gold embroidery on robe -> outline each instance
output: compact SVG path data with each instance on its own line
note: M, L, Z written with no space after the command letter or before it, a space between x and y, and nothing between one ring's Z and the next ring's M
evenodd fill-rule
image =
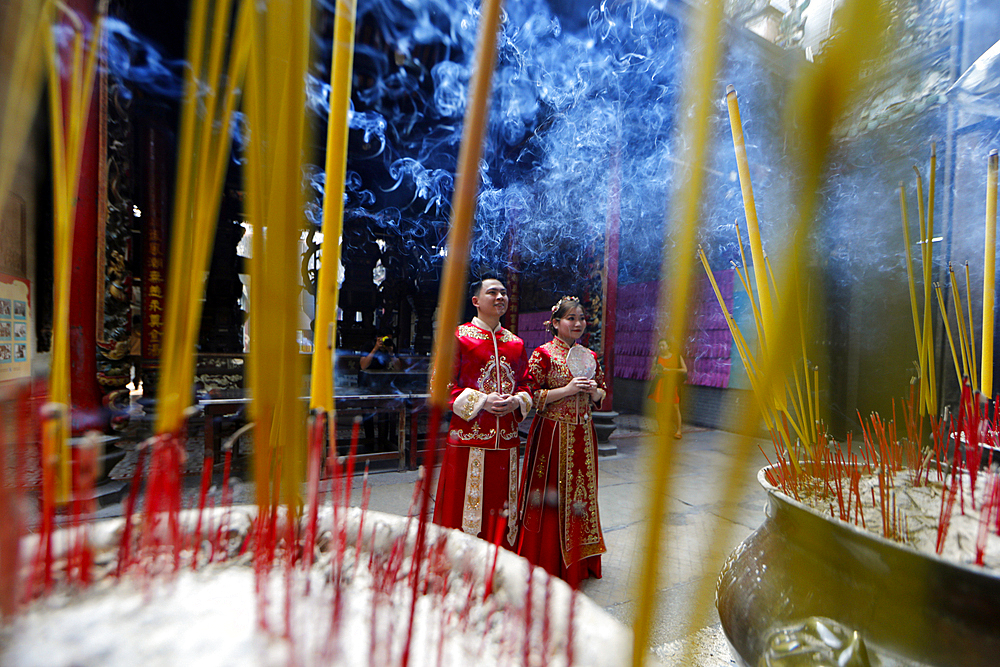
M547 418L570 424L587 424L591 419L592 402L588 393L580 393L550 402L547 398L548 389L537 389L534 394L536 412ZM556 388L566 386L574 378L565 360L571 346L556 338L540 347L547 353L550 362L547 370L542 367L542 355L537 352L529 358L529 373L541 384L549 388ZM598 368L598 373L595 379L603 389L603 375Z
M465 336L480 340L492 340L490 334L475 326L466 324L463 324L458 327L458 336Z
M559 482L560 510L560 533L563 561L568 565L588 557L606 552L600 524L596 495L597 486L596 465L591 427L584 427L582 441L575 444L584 448L582 452L574 452L571 426L561 424L557 426L559 442L561 478ZM572 460L579 453L584 455L583 469L578 475Z
M485 456L485 450L478 448L470 448L466 478L466 486L464 500L462 526L463 532L473 535L478 535L482 528L482 514L483 472Z
M494 355L483 368L477 381L479 391L486 393L513 394L515 389L514 372L509 362L505 359L501 357L499 361L499 369L500 381L498 387L497 377L498 373L497 368L497 360Z
M491 439L496 439L496 429L492 427L489 431L484 431L479 428L478 422L473 422L471 431L466 432L458 429L451 429L449 436L458 441L467 441Z
M498 332L497 338L499 342L511 342L517 340L517 336L511 332L505 329L501 328Z
M461 418L466 421L471 421L476 406L477 400L470 399L464 403L465 404L461 407L460 414Z
M509 467L507 516L508 530L507 539L508 545L514 546L517 535L518 526L517 517L518 463L518 451L516 447L509 450Z

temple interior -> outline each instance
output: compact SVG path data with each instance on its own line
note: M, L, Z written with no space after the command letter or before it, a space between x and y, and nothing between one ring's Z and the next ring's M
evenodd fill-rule
M625 595L641 558L639 480L669 439L651 395L659 340L679 340L687 370L679 390L684 438L711 476L731 474L745 493L720 520L734 532L720 549L731 550L764 519L756 470L827 442L857 447L875 415L896 419L917 409L921 426L898 440L929 442L937 421L961 425L967 391L980 392L985 432L992 434L995 277L996 151L1000 144L1000 11L993 0L711 0L507 0L502 9L480 160L470 172L476 191L463 276L500 276L511 301L501 323L531 350L547 342L550 307L563 295L579 296L589 322L582 343L597 353L609 387L594 417L600 441L602 512L615 519L608 576L581 589L628 626L643 614L637 596ZM296 174L293 260L283 264L291 288L270 302L253 293L251 264L272 223L254 219L255 196L267 203L281 185L256 195L254 145L266 132L254 125L249 94L214 131L224 136L218 193L206 193L200 214L214 226L197 301L190 394L186 401L185 503L195 503L206 456L213 483L220 483L225 451L246 481L254 475L250 377L254 344L279 322L294 339L298 403L310 394L312 357L329 351L334 403L329 438L341 456L356 446L359 465L379 474L377 508L405 514L404 500L428 453L448 429L430 415L436 324L445 306L445 267L454 258L454 216L482 3L470 0L357 0L348 97L333 83L336 17L345 0L315 0L309 9L302 110L289 101L281 113L302 118L302 161L282 167ZM44 83L47 59L17 71L27 37L15 19L29 2L0 2L0 162L0 386L4 419L10 425L24 401L52 402L53 369L67 367L69 441L97 432L103 439L95 518L121 513L146 439L156 434L162 396L177 394L170 385L167 308L176 279L179 192L210 178L206 162L183 184L193 2L64 0L66 16L49 19L61 84ZM715 507L682 465L667 511L683 527L668 559L675 579L658 589L667 607L674 591L687 603L716 573L683 569L717 554L706 546ZM100 15L103 28L91 102L82 105L77 195L61 195L63 134L52 129L58 111L71 117L71 39L92 33ZM685 625L661 616L648 643L666 663L666 644L706 630L725 651L715 608ZM25 450L30 472L22 490L37 503L44 476L38 440L10 426L3 440ZM334 104L348 104L343 183L328 181ZM320 268L326 262L337 297L332 326L319 313ZM397 356L392 368L367 369L366 355L388 338ZM218 29L239 34L241 1L233 0ZM324 233L331 200L343 196L339 234ZM752 664L738 657L701 655L699 665ZM750 454L725 457L740 436L758 443ZM69 236L60 230L61 200L73 201ZM45 513L33 505L25 524L35 532ZM476 314L463 292L456 323ZM322 341L325 330L336 332L331 352ZM224 65L240 62L236 45Z

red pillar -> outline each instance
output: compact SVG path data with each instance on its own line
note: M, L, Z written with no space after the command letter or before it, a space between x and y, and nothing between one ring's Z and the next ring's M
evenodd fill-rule
M611 157L609 203L605 234L605 268L603 280L604 284L603 343L603 362L608 394L601 406L603 410L611 410L613 405L613 391L615 367L614 346L616 324L620 227L620 202L621 178L620 149L616 146Z
M102 392L97 380L96 314L97 310L97 245L99 193L99 128L98 96L95 91L87 124L81 160L80 178L74 227L69 322L71 374L70 387L72 406L72 429L75 434L91 429L105 430L109 417L102 408ZM68 0L67 4L89 23L96 14L94 0ZM64 109L67 96L64 92ZM68 88L64 80L64 91Z

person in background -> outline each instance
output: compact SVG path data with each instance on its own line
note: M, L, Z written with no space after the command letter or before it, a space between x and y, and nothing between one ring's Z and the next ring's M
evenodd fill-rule
M359 363L361 370L399 370L400 361L395 355L395 346L391 336L380 336L375 339L373 348L368 354L361 358Z
M667 375L671 373L679 374L676 380L673 397L675 430L674 438L679 439L683 436L681 430L682 424L681 417L679 387L688 371L686 364L682 356L673 353L666 339L661 339L658 344L658 355L657 360L652 370L654 377L654 384L649 396L650 399L657 403L667 400L666 391Z
M577 297L562 297L552 310L547 326L554 339L534 350L529 361L529 384L537 411L531 425L523 466L520 498L521 532L518 542L518 554L575 587L587 577L601 578L601 554L606 551L597 502L598 477L596 432L592 420L592 412L606 397L604 377L594 351L576 344L588 326L583 309Z
M376 445L387 445L398 441L398 435L394 427L394 421L392 413L379 412L365 416L362 422L365 435L365 448L374 451ZM361 371L399 370L401 365L400 360L396 357L394 342L390 336L380 336L375 339L373 348L368 354L361 358L359 364ZM375 437L376 421L378 425L378 441Z
M451 420L439 476L433 519L439 525L462 530L513 550L517 535L518 458L520 441L518 425L529 413L532 403L527 387L527 356L523 341L500 325L500 319L507 309L508 299L506 288L497 277L484 277L472 284L470 292L477 316L456 329L457 351L450 388Z

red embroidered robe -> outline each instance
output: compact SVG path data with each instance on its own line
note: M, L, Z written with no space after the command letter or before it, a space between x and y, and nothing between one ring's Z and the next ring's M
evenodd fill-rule
M596 434L591 417L593 405L589 394L581 393L551 402L547 400L548 391L567 385L574 378L565 360L571 347L557 337L534 351L529 362L529 383L537 411L530 428L522 476L522 490L520 496L521 531L517 552L533 563L562 578L575 587L583 578L601 576L600 554L606 551L600 522L597 498L598 475ZM603 373L598 363L594 378L602 392L607 393Z
M494 541L502 529L506 536L506 546L513 548L517 533L518 449L520 442L517 426L530 410L532 402L527 389L527 357L523 341L508 330L498 327L495 332L475 317L472 322L457 327L458 350L451 385L451 402L452 413L446 447L439 476L434 515L434 522ZM487 394L494 392L517 396L519 408L505 415L495 415L484 410Z

